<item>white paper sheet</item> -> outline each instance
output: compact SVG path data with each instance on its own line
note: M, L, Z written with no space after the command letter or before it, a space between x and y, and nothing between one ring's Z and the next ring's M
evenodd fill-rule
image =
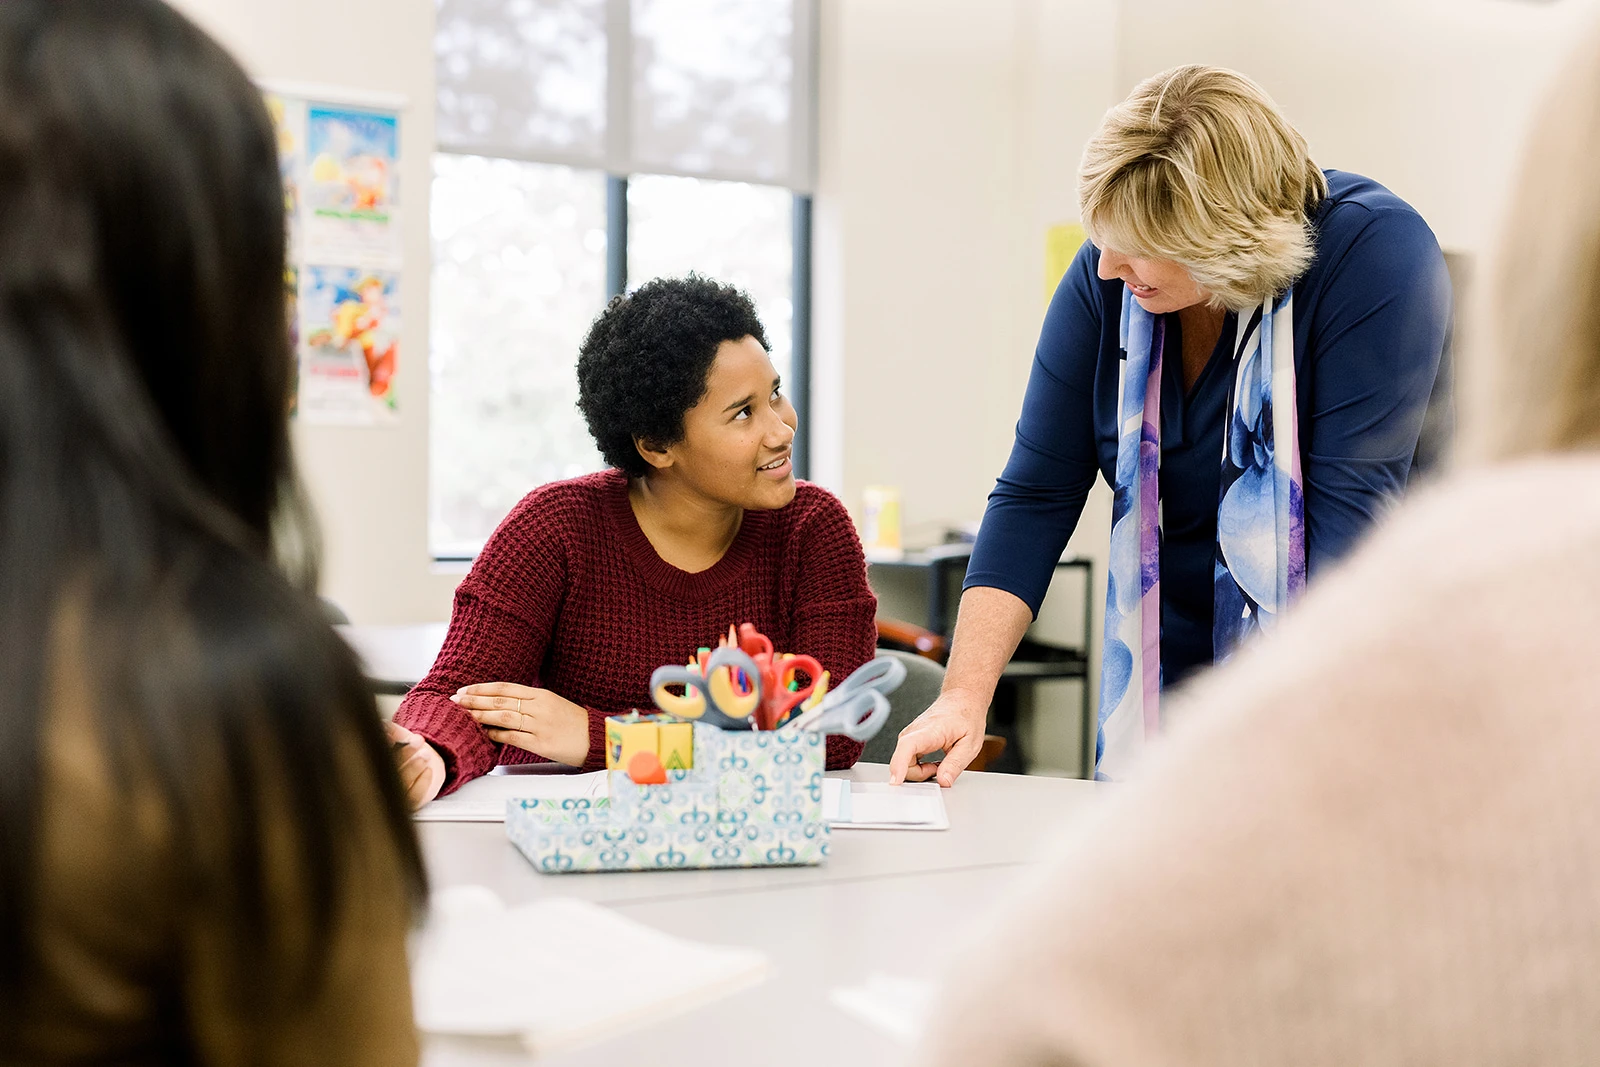
M761 952L688 941L662 932L587 901L552 896L508 910L486 886L460 886L435 893L428 924L418 941L413 968L413 991L417 1025L427 1032L492 1036L517 1035L534 1054L547 1055L689 1010L764 980L769 962Z
M945 830L950 827L940 787L936 782L891 784L878 782L855 782L838 778L824 778L823 816L833 829Z
M485 775L467 783L454 793L437 799L420 809L414 817L417 821L504 822L506 801L512 799L531 798L602 797L607 795L607 771L598 771L582 774L552 773L533 774L523 773Z

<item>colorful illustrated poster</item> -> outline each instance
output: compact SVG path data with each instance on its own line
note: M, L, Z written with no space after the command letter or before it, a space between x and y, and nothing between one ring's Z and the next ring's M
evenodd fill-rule
M397 362L400 335L399 278L396 272L346 266L307 265L300 270L300 353L298 414L309 421L369 426L393 421L397 407L393 381Z
M300 247L301 186L303 180L306 138L307 106L305 101L275 93L266 93L265 102L275 128L280 165L280 174L283 185L289 255L291 264L298 259Z
M393 269L399 266L400 236L398 209L398 119L395 114L311 104L307 109L306 130L307 173L304 188L305 205L303 254L307 263L356 263Z
M262 89L277 139L288 237L285 289L291 338L297 357L297 385L291 408L296 417L310 423L380 425L396 421L397 404L395 382L401 331L399 299L401 242L398 189L399 99L391 106L358 97L342 103L340 91L280 84Z

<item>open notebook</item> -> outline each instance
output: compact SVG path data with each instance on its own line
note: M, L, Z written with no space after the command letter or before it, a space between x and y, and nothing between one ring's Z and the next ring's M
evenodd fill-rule
M414 818L418 821L483 822L505 822L506 800L526 798L602 797L607 795L607 775L603 770L584 774L560 773L516 773L487 775L468 782L452 794L434 800L415 813Z
M768 959L757 951L704 944L668 935L601 906L577 899L552 896L508 910L492 891L482 886L459 886L436 892L427 926L418 940L413 967L413 995L418 1027L429 1033L518 1037L535 1055L545 1055L591 1042L698 1007L765 979ZM627 981L628 976L652 975L649 981Z

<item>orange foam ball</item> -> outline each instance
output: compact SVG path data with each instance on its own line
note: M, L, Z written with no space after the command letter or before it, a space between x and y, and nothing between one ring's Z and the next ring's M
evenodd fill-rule
M668 780L665 769L656 753L644 751L635 754L628 763L627 772L633 782L640 785L666 784Z

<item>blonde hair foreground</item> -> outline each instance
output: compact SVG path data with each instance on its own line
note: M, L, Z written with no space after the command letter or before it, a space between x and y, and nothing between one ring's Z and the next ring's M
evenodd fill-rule
M1086 147L1080 167L1080 214L1087 232L1097 245L1134 257L1171 260L1185 267L1216 305L1243 311L1288 288L1310 265L1315 253L1309 213L1327 194L1326 180L1311 158L1305 141L1258 84L1243 75L1224 68L1190 65L1166 71L1142 82L1125 101L1110 110Z
M1600 189L1594 177L1600 170L1600 31L1587 34L1539 110L1504 217L1499 241L1481 281L1460 382L1461 433L1458 452L1463 459L1500 459L1533 453L1568 451L1600 445Z

